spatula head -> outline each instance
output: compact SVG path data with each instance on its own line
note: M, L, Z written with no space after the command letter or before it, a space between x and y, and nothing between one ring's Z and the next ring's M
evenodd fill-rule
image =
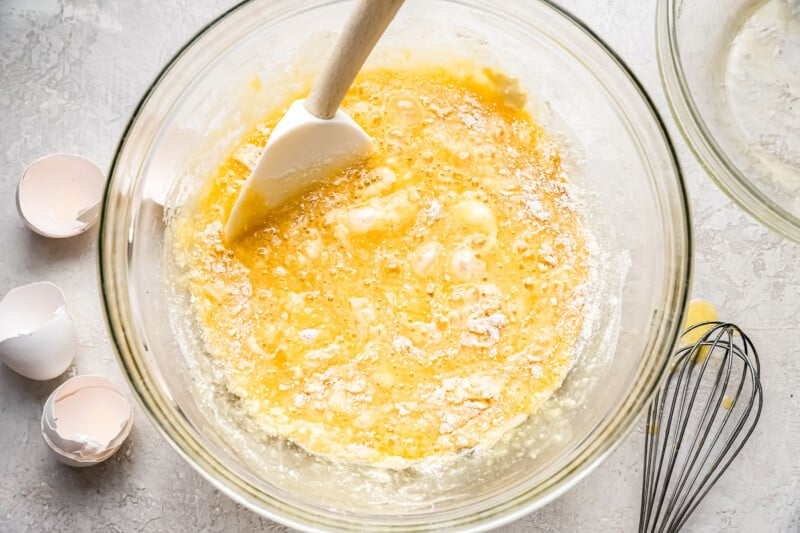
M332 119L320 119L311 114L300 99L292 104L286 114L273 130L264 149L242 189L232 210L225 229L225 237L230 243L262 224L272 210L313 184L330 177L335 173L367 156L371 148L370 137L346 114L339 109Z

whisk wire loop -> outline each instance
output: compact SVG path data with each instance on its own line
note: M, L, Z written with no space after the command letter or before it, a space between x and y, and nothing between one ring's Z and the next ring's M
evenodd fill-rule
M639 531L643 533L674 533L680 529L704 497L737 455L751 435L760 416L763 402L760 380L760 361L751 340L736 325L720 322L706 322L687 329L684 335L700 327L706 331L696 343L683 346L674 354L669 375L654 399L648 411Z
M727 388L731 373L731 359L725 359L718 369L713 387L703 407L699 427L705 430L696 432L690 448L698 447L707 440L708 436L712 429L711 415L717 411L722 404L723 398L722 392ZM694 455L684 463L677 479L681 480L667 506L669 510L680 505L685 498L686 494L683 490L689 480L688 490L690 490L699 473L699 469L691 479L688 476L700 456ZM688 410L695 404L701 383L700 379L694 382L691 400L682 404L685 410L679 419L684 421L681 430L681 443L690 419ZM688 353L690 357L685 357L684 372L688 371L690 380L695 369L695 365L689 363L703 355L703 345L694 345ZM718 431L712 444L708 447L702 462L706 461L719 435ZM711 352L718 346L722 332L716 336L710 347ZM702 367L697 372L704 373L709 362L709 357L703 357ZM671 460L676 460L681 444L677 444L673 451ZM674 501L681 495L683 496L681 502ZM729 416L730 410L725 416Z

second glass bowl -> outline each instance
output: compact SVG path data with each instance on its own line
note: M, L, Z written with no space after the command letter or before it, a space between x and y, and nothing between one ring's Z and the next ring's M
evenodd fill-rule
M658 0L656 21L658 60L665 92L677 123L692 150L717 184L746 211L769 227L800 243L800 89L800 3L794 0Z

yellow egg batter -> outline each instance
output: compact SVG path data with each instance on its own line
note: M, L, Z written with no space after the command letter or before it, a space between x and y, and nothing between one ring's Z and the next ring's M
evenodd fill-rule
M273 435L285 437L312 452L351 461L393 465L494 443L503 432L521 422L558 387L567 374L581 326L589 263L583 219L570 190L557 149L523 109L525 96L511 79L493 71L464 65L445 69L430 67L370 71L360 74L342 106L374 140L374 154L362 164L338 173L274 213L264 226L230 246L222 240L223 227L241 185L285 107L277 110L241 142L192 204L173 221L174 249L209 354L217 361L230 391L241 399L246 411Z

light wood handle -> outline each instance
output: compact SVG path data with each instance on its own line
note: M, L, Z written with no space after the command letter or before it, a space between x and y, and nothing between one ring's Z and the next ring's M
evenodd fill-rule
M405 0L359 0L335 44L332 53L306 99L304 105L311 114L322 119L329 119L333 117L340 105L345 95L369 54Z

